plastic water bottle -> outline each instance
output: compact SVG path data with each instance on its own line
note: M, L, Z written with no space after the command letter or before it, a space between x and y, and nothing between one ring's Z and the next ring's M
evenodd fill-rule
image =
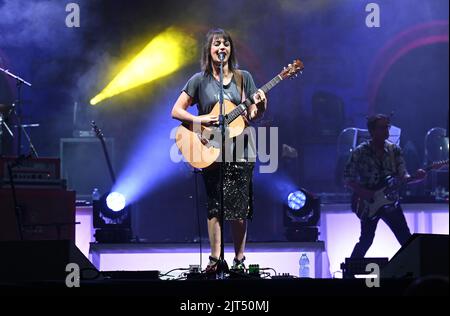
M93 201L97 201L100 200L100 193L98 189L99 188L94 188L92 194L92 199Z
M302 278L309 278L310 276L310 268L309 264L310 264L308 256L307 257L306 253L303 253L300 258L299 263L299 277Z

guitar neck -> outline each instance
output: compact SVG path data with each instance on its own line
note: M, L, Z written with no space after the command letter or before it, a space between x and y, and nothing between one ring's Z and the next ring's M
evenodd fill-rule
M427 173L432 170L440 167L446 164L448 164L449 161L447 160L445 161L440 161L439 163L435 164L434 163L427 166L422 169ZM413 181L417 180L417 177L413 176L406 180L407 183L413 182Z
M234 121L237 118L244 112L245 112L250 105L254 103L251 96L250 97L246 99L243 103L239 104L236 108L226 115L225 121L227 125ZM265 94L278 84L280 82L283 80L281 76L277 75L263 86L260 88Z
M100 139L104 153L108 168L112 182L115 183L116 181L115 173L114 173L109 155L107 149L105 141L103 137L100 137Z
M113 185L116 181L116 179L115 175L107 149L103 134L102 133L93 120L91 124L95 132L98 139L100 140L105 157L112 182L113 182Z

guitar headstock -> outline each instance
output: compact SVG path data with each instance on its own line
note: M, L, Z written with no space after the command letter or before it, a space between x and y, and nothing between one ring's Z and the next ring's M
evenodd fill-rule
M103 139L103 135L101 130L98 127L95 122L96 121L92 121L91 124L92 127L96 135L99 139Z
M290 64L286 67L284 67L282 72L280 72L279 77L280 75L282 79L291 78L294 76L295 76L304 69L304 65L302 61L298 59L295 59L292 64Z
M438 169L444 166L449 164L449 159L445 160L443 160L434 162L430 165L430 169Z

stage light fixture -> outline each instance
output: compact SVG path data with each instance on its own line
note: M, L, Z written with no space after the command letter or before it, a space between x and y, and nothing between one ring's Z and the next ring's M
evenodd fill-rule
M95 235L96 241L100 243L123 243L130 242L132 237L131 224L131 206L126 204L126 200L124 196L117 192L109 192L102 195L100 199L93 201L93 225L96 230Z
M118 192L111 192L106 198L106 203L108 207L108 208L115 212L119 212L125 208L126 202L125 196Z
M306 201L306 195L301 191L297 191L290 193L288 196L288 206L293 210L298 210L302 208L305 205Z
M284 211L284 223L286 230L286 238L290 241L299 241L310 242L317 241L318 237L318 230L317 226L320 218L320 199L305 189L299 189L288 194L287 200L285 201L283 209Z

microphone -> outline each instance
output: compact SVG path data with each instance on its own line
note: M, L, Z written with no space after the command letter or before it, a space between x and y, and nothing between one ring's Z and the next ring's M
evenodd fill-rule
M218 53L219 59L222 63L223 62L225 57L225 53L224 52L220 52Z

